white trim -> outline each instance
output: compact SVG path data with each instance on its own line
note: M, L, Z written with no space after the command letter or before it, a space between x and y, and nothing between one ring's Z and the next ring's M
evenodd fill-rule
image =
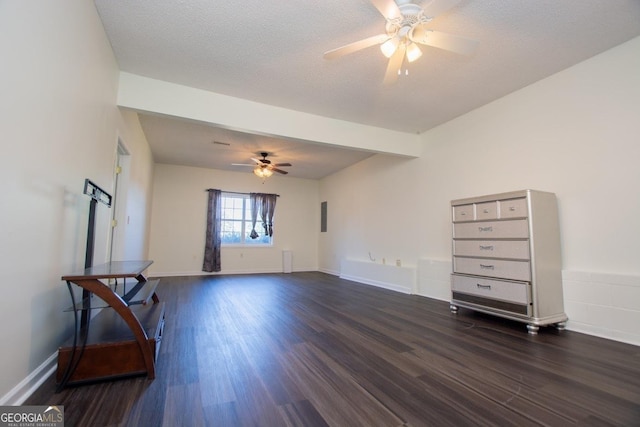
M55 372L57 365L57 350L30 374L5 395L0 398L0 405L5 406L17 406L22 404Z
M227 129L240 129L252 134L313 141L318 144L327 144L362 150L416 158L422 156L421 136L415 133L402 132L315 115L268 105L151 78L120 71L117 100L118 106L139 112L143 111L195 121L209 123Z
M606 339L620 342L636 346L640 346L640 341L636 335L600 327L579 322L569 319L566 325L566 329L575 332Z
M414 293L416 281L416 268L412 266L400 266L380 264L368 260L346 259L342 259L341 266L340 278L408 294Z
M323 268L319 268L317 271L327 274L340 277L340 272L335 270Z
M177 272L164 272L150 271L149 277L159 278L164 277L199 276L233 275L238 274L260 274L283 273L283 268L276 268L278 269L252 270L225 270L218 272L193 271ZM293 269L294 272L317 271L314 269Z
M406 294L411 294L411 290L410 288L395 284L366 278L358 276L356 276L341 274L340 277L342 279L352 281L363 284L373 286Z
M640 276L587 271L563 270L562 274L565 311L569 319L565 328L570 330L634 345L640 345L640 335L636 326L640 321Z

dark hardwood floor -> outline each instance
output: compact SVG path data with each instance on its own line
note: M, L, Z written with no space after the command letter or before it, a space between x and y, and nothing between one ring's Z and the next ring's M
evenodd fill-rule
M157 378L151 381L141 377L68 388L57 394L52 377L25 404L64 404L67 426L445 426L570 426L640 426L640 348L569 331L542 328L538 336L527 335L525 325L463 310L457 316L449 313L448 303L358 284L320 273L306 273L176 278L163 278L158 289L159 298L167 304L165 332L157 364Z

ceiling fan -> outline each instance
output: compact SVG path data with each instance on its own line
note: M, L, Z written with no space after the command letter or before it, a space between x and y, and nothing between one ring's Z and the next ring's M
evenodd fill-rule
M429 29L428 24L437 16L457 5L462 0L430 0L423 7L411 2L413 0L370 0L386 20L385 33L376 35L327 51L324 55L324 59L332 59L376 45L380 45L382 52L389 60L384 80L385 84L394 83L397 79L404 61L413 62L423 54L418 44L430 46L454 52L460 54L471 54L477 46L477 41L446 33Z
M273 172L275 172L286 175L288 172L278 168L283 167L289 167L293 165L290 163L273 163L266 157L270 154L267 152L259 152L263 159L253 158L250 159L255 163L253 164L232 164L238 166L249 166L254 167L254 173L260 177L263 178L271 176Z

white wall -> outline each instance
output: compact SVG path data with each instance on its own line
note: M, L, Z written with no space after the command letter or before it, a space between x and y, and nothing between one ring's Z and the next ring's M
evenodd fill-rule
M320 201L327 201L327 232L320 235L319 244L319 265L321 270L330 273L339 274L341 262L346 258L358 260L369 260L373 257L379 264L384 259L387 264L393 264L399 259L402 265L415 267L424 238L424 224L421 223L420 212L417 207L423 187L420 183L419 159L403 159L389 156L377 155L322 180L320 186Z
M138 115L134 112L123 110L121 114L122 119L118 128L121 141L126 147L128 151L128 176L127 176L125 210L122 220L117 225L122 228L123 240L123 253L119 259L125 260L148 259L149 247L150 219L151 215L154 166L152 153L138 119Z
M0 1L0 58L0 122L3 165L0 169L0 187L3 200L0 212L0 260L2 303L0 314L0 334L5 345L0 355L0 404L19 404L55 363L57 347L70 335L73 315L61 311L71 304L66 287L59 277L84 265L89 199L82 194L84 179L89 178L108 191L112 191L114 162L118 135L127 140L143 164L150 165L150 156L144 154L146 142L132 132L137 123L119 114L116 104L118 68L92 1L60 1ZM94 259L96 263L106 260L109 243L109 212L104 205L99 205ZM135 186L149 189L150 177L134 177Z
M56 348L70 333L71 315L61 311L70 304L60 276L83 265L89 199L81 194L83 181L88 177L107 190L113 190L113 168L118 137L131 149L133 167L127 209L126 257L155 258L154 271L160 274L200 274L204 242L205 188L216 187L227 190L276 192L282 195L278 202L275 245L273 249L225 250L224 272L281 271L281 250L292 249L294 269L339 272L341 259L387 258L417 269L416 293L445 299L450 248L449 199L530 187L556 192L559 198L564 264L565 305L571 328L640 344L637 326L640 322L639 199L637 195L640 122L640 38L632 41L424 134L424 157L413 160L376 156L319 182L276 177L262 186L254 175L158 165L154 181L151 155L135 115L117 111L118 68L92 2L62 0L56 1L0 1L0 94L0 123L4 164L0 171L1 206L0 257L3 303L0 312L0 333L7 346L0 354L0 404L17 404L55 362ZM108 210L99 205L95 262L106 260L109 245ZM319 234L319 202L328 200L329 232ZM153 206L152 239L147 249L148 221L149 207ZM151 205L150 190L157 185Z
M157 164L155 168L154 189L151 227L150 258L155 260L150 272L155 276L188 275L209 274L202 271L206 226L207 196L206 189L215 188L225 191L279 193L274 219L274 245L269 248L222 248L222 273L282 272L282 250L291 250L293 254L293 271L317 271L317 249L319 222L318 181L274 175L264 183L249 170L244 173L171 165Z
M568 328L634 343L640 345L640 263L640 200L637 189L640 184L640 145L638 139L640 131L640 37L436 128L424 134L424 154L420 159L400 161L378 155L323 180L319 200L329 202L329 232L320 236L320 270L339 271L341 258L366 260L370 251L378 260L403 258L403 264L415 265L418 270L416 288L418 294L448 299L447 275L450 270L450 200L458 198L529 188L555 192L559 201L566 311L570 319Z

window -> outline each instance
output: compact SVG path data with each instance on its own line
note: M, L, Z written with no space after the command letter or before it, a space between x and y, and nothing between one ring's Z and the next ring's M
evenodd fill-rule
M255 229L260 237L252 240L249 236L252 230L251 213L251 204L249 195L229 193L222 192L222 212L221 243L224 245L237 245L270 246L272 243L272 238L265 234L261 219L257 218Z

